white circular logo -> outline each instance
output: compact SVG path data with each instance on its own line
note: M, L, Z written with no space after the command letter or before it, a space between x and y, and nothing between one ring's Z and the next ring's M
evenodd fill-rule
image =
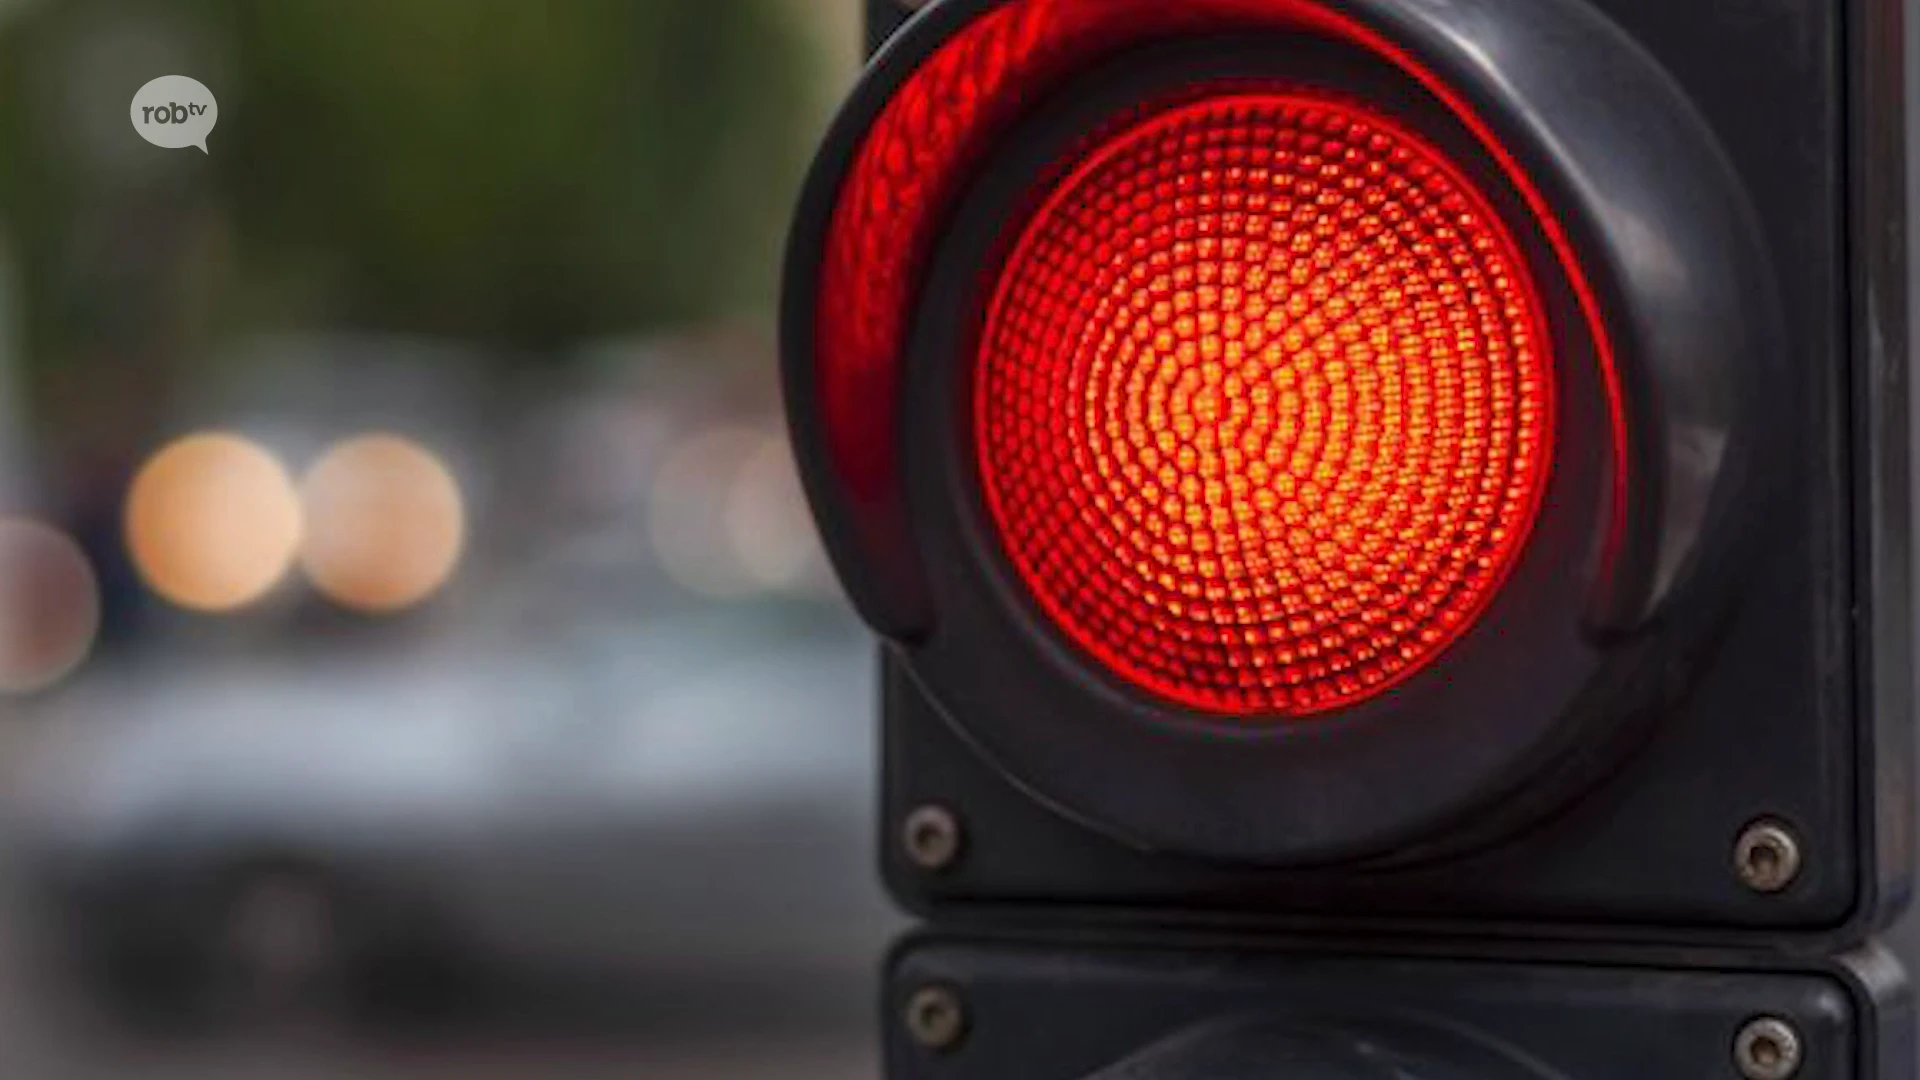
M130 112L132 124L141 137L153 145L165 148L197 147L204 153L208 152L206 140L218 120L217 104L212 93L204 84L187 76L169 75L153 79L140 88L133 97Z

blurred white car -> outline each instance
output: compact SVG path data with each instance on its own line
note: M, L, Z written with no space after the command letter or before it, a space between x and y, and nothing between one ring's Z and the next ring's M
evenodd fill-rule
M846 614L821 606L752 604L633 624L539 631L484 646L427 646L277 660L106 667L61 696L24 759L12 822L25 870L69 951L108 990L176 1002L236 984L253 997L347 980L355 989L443 989L470 971L538 971L816 994L863 994L896 924L880 894L869 849L875 780L872 647Z

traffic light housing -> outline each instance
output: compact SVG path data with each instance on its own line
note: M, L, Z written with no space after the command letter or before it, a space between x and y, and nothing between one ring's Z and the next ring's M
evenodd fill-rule
M890 969L885 1075L899 1079L1011 1077L1035 1080L1207 1080L1241 1076L1472 1077L1488 1080L1644 1077L1896 1077L1912 1075L1914 1051L1897 988L1902 977L1884 954L1861 954L1834 968L1808 964L1739 971L1605 954L1547 962L1483 947L1475 957L1336 950L1301 942L1281 952L1246 945L1180 948L1166 943L1093 946L948 936L919 941Z
M784 376L801 469L848 596L885 641L883 859L894 895L934 922L1152 938L1168 929L1378 948L1381 938L1529 942L1515 962L1589 965L1588 946L1637 947L1618 967L1810 975L1850 1003L1850 1037L1876 1044L1898 994L1856 950L1904 904L1911 864L1911 611L1906 207L1906 14L1901 0L1791 1L1752 10L1618 0L937 0L889 35L825 141L796 220L783 313ZM902 13L876 3L878 31Z

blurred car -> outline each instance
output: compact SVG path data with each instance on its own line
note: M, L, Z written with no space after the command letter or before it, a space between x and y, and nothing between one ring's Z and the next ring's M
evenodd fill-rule
M220 996L257 1003L331 990L439 992L464 985L468 972L536 972L640 980L679 994L702 985L862 999L893 926L870 865L872 649L845 614L822 605L752 603L627 624L528 630L485 646L422 646L234 663L122 666L71 688L24 759L14 822L21 865L52 920L52 936L96 985L123 1001L183 1004Z

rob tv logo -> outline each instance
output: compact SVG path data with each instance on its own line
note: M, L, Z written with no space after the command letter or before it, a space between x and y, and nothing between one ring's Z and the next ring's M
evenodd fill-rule
M135 94L130 107L130 117L135 130L151 144L165 148L195 147L208 153L206 138L217 123L218 107L213 95L205 85L189 77L169 74L149 81Z

